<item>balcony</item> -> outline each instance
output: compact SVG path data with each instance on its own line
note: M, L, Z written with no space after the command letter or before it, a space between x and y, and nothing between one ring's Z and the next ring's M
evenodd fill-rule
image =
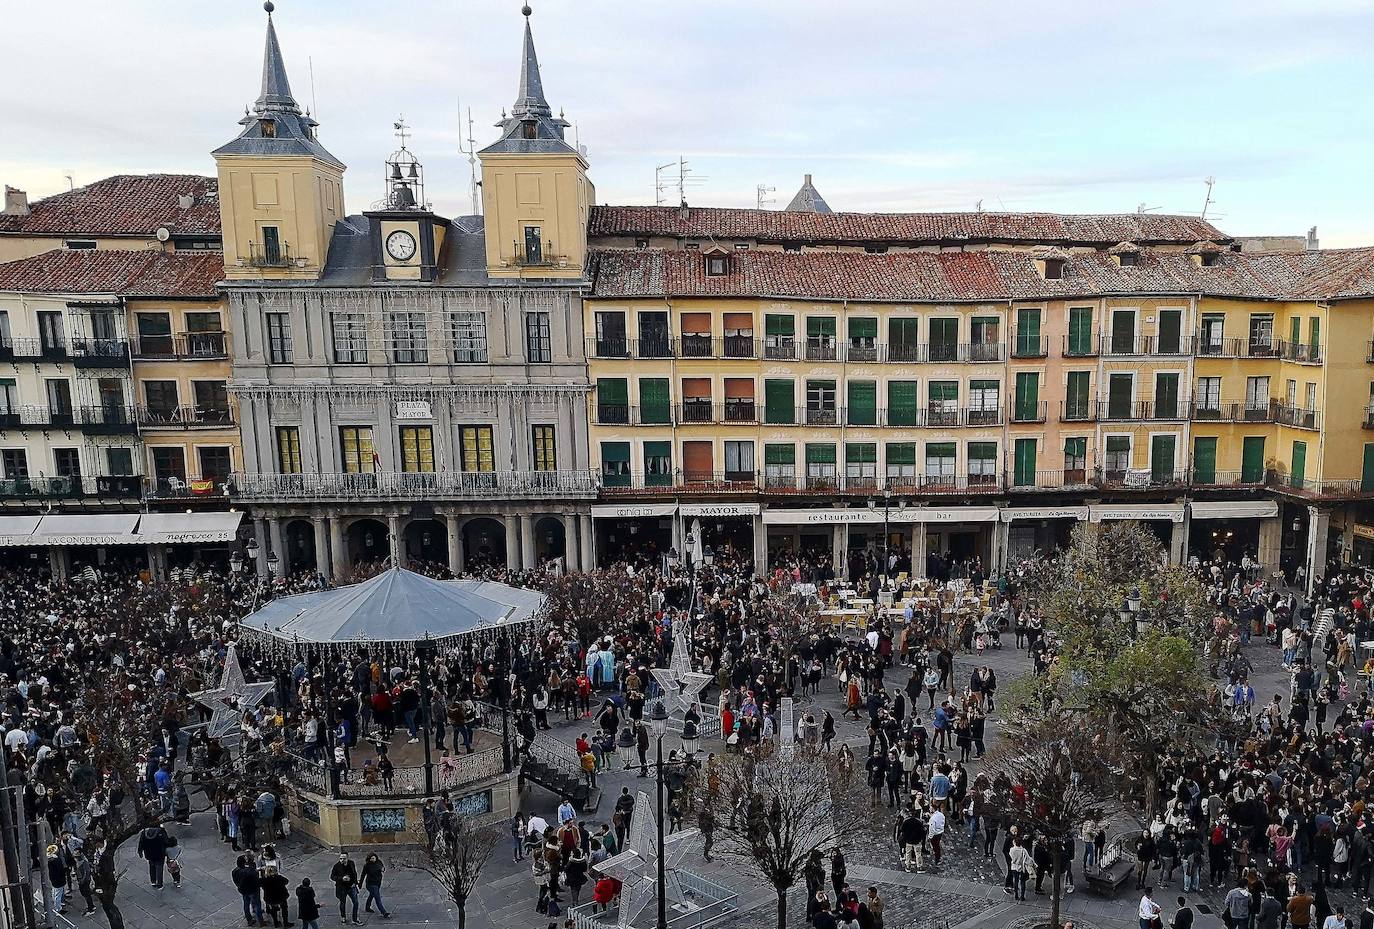
M834 337L813 337L807 337L805 345L805 359L809 361L834 361L838 359L838 343Z
M1362 428L1367 430L1374 429L1374 408L1367 408L1363 417Z
M63 362L70 357L69 349L65 342L51 342L45 339L33 338L13 338L0 341L0 360L22 360Z
M689 334L685 333L680 337L678 356L682 358L711 358L715 356L714 341L709 334Z
M84 433L100 435L133 434L137 432L135 407L122 405L101 405L97 406L84 406L76 410L80 427Z
M566 266L568 258L557 254L554 244L551 240L546 243L535 243L537 247L533 248L522 248L518 242L513 243L514 258L513 263L519 267L547 267Z
M1076 400L1061 401L1059 418L1061 422L1094 422L1096 411L1096 402L1084 399Z
M129 341L119 339L104 339L74 338L71 344L73 364L79 368L127 368L129 363Z
M136 501L141 497L142 479L136 476L91 476L42 477L0 480L0 499L15 500L41 500L86 499Z
M1277 357L1278 351L1274 342L1267 338L1252 338L1241 342L1241 353L1243 357L1258 358L1272 358Z
M1242 355L1242 340L1233 338L1204 338L1199 341L1197 353L1198 357L1236 358Z
M1274 408L1274 421L1278 424L1306 430L1320 430L1320 413L1314 410L1280 404L1276 404Z
M1105 334L1100 338L1100 353L1106 356L1176 356L1193 354L1195 338L1181 335L1172 337L1144 336L1125 337Z
M1022 403L1013 403L1009 421L1014 424L1043 423L1046 421L1047 404L1045 400L1030 404Z
M1050 491L1068 489L1081 489L1091 487L1093 472L1086 468L1058 470L1037 470L1034 475L1033 483L1029 482L1018 483L1014 479L1007 489L1013 492Z
M799 344L794 336L769 336L765 338L763 346L765 360L799 360Z
M876 362L880 360L881 346L875 342L870 344L862 341L851 341L845 347L845 359L852 363L861 363Z
M562 470L556 471L431 472L427 473L384 471L367 474L330 473L292 474L250 473L236 472L231 478L231 495L237 499L254 501L419 499L582 498L594 497L598 487L596 475L589 471Z
M1046 337L1037 337L1023 336L1019 333L1015 333L1012 340L1011 358L1018 359L1043 358L1048 356L1048 341Z
M1189 483L1195 486L1204 487L1244 487L1260 485L1264 483L1264 473L1248 474L1242 471L1201 471L1195 468L1189 474Z
M1281 340L1278 344L1278 356L1285 361L1310 364L1320 364L1322 360L1321 349L1320 345L1314 345L1298 342L1285 341Z
M247 260L247 265L258 268L286 268L297 265L297 259L291 255L291 245L285 242L275 245L264 246L249 241L249 254Z
M25 405L11 408L0 413L0 430L29 427L40 428L56 428L67 429L75 426L77 418L74 409L60 409L54 410L45 406Z
M1188 418L1190 407L1186 400L1176 399L1169 401L1130 401L1110 400L1096 400L1096 414L1098 421L1105 422L1136 421L1182 421Z
M1190 417L1195 422L1247 422L1264 423L1271 422L1273 418L1273 407L1267 402L1260 405L1239 401L1222 402L1214 401L1196 401L1191 404Z
M132 350L133 358L143 360L211 360L228 358L227 333L220 331L210 332L182 333L176 335L154 336L144 336L134 340Z
M185 406L172 407L140 406L137 410L138 423L145 428L154 429L164 428L179 429L232 427L235 423L232 407L207 407Z
M220 476L189 478L171 476L173 477L150 478L146 481L145 496L151 500L186 500L203 499L228 496L232 489L229 481Z
M673 407L667 404L644 406L597 404L593 409L593 423L599 425L629 425L670 426L674 424Z
M1074 338L1067 335L1062 338L1062 356L1066 358L1076 358L1097 357L1100 337L1094 337L1090 332L1086 337Z
M1180 469L1157 472L1151 469L1117 469L1109 467L1098 467L1096 471L1096 484L1105 489L1146 490L1164 487L1173 487L1184 483L1186 472Z

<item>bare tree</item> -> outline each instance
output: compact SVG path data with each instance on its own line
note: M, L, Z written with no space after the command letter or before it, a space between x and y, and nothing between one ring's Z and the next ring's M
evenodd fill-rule
M614 620L642 616L648 607L643 581L623 573L599 570L585 573L569 573L550 578L545 592L549 598L549 619L554 622L566 622L574 629L579 642L585 647L603 630L614 627Z
M431 842L427 836L417 837L417 843L420 847L415 860L406 866L426 873L440 885L448 899L456 906L458 913L458 929L465 929L467 903L478 885L482 871L501 838L499 828L464 816L455 815L439 828Z
M719 788L707 793L704 801L712 810L717 829L719 854L751 869L776 891L778 929L785 929L787 922L787 893L802 877L811 851L830 852L844 845L860 826L859 817L834 804L832 791L838 772L830 756L782 758L775 754L760 758L749 755L731 757L718 761Z

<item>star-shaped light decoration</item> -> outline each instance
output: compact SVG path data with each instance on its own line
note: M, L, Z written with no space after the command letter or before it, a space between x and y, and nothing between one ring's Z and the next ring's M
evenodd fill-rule
M643 912L656 898L657 871L659 852L657 845L657 823L647 794L641 790L636 795L629 833L624 850L599 864L598 871L621 882L618 929L632 929ZM690 840L697 835L697 829L679 831L665 837L662 853L665 872L665 895L669 911L685 912L695 907L683 895L677 874L678 867L690 848Z
M255 708L274 690L275 685L271 682L248 683L242 670L235 645L229 644L219 687L190 695L195 701L212 710L212 716L207 726L207 736L222 739L239 733L243 712Z
M674 646L668 668L653 668L650 672L661 688L664 706L671 718L679 718L685 715L689 708L696 706L700 714L700 694L713 680L711 675L691 670L690 657L690 646L684 619L674 625L673 636Z

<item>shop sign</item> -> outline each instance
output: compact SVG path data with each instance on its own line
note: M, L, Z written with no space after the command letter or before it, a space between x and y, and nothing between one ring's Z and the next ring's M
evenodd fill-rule
M758 515L760 508L758 504L684 504L679 507L680 514L685 517L749 517Z
M1353 532L1356 537L1370 540L1374 540L1374 526L1357 523L1353 525Z
M397 400L395 404L395 418L399 420L427 420L433 418L431 405L429 401L414 400L406 401Z

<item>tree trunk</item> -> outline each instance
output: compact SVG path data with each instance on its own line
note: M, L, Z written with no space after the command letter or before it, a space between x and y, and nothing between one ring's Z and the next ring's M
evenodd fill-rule
M458 907L458 929L465 929L466 918L465 909L465 904L460 903Z
M787 888L779 888L777 891L777 929L787 929Z
M1049 929L1060 929L1060 915L1062 896L1063 871L1062 860L1062 844L1054 851L1052 866L1051 902Z

